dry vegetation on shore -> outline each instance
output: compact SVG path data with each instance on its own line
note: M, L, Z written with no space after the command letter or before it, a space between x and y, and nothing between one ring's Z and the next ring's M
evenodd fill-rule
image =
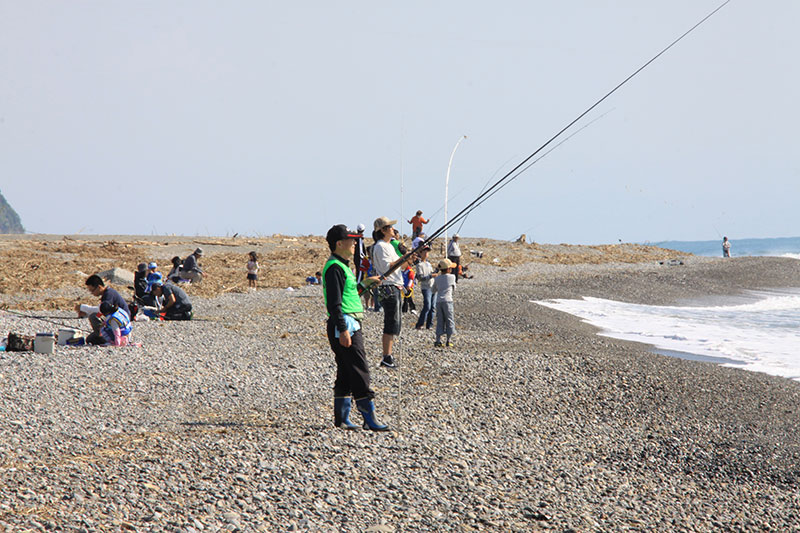
M191 288L191 294L203 297L212 297L228 292L242 292L248 289L245 277L246 253L254 249L260 256L259 286L263 288L279 288L303 285L305 278L321 268L329 252L323 237L315 236L292 237L279 235L263 238L211 238L68 236L61 237L32 235L21 238L0 238L0 305L8 307L10 303L1 296L25 294L26 300L14 302L12 307L30 309L70 309L79 298L58 293L73 286L81 289L85 276L117 267L133 272L139 262L156 260L165 274L168 270L173 256L185 257L198 245L205 249L202 266L208 274L203 284ZM464 262L491 265L501 268L531 262L566 264L637 263L679 258L686 254L650 246L631 244L588 246L532 244L481 239L463 239ZM433 258L442 256L443 242L433 246ZM469 249L484 252L481 258L469 254Z

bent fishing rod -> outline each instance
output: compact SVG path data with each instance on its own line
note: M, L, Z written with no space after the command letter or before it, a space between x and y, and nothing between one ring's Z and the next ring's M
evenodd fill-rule
M415 248L401 257L384 273L380 277L381 281L390 275L404 264L419 250L428 245L479 206L506 184L511 182L528 169L538 160L532 161L535 157L570 128L659 58L718 12L730 2L730 0L725 1L651 58L570 122L486 190L477 197L452 218L436 230Z

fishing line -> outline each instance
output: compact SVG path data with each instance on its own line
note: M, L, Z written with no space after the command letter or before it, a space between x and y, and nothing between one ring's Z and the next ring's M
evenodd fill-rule
M500 165L492 175L486 182L480 191L479 194L483 193L486 188L492 181L502 169L504 167L512 160L517 156L515 155L510 158ZM461 225L459 227L456 231L456 233L460 233L466 220L466 216L462 221Z
M463 217L459 231L469 215L473 211L483 203L516 179L525 171L579 133L607 115L616 108L612 108L612 109L595 118L575 131L535 159L529 163L501 186L470 209Z
M420 248L428 245L436 238L462 219L467 214L495 192L507 182L509 178L513 179L530 167L529 162L567 130L616 92L647 67L709 19L730 2L730 0L724 2L664 48L627 77L560 130L542 145L524 159L505 175L448 221L412 250L399 259L382 277L391 274L407 261L410 256Z
M5 309L0 310L2 311L19 317L32 319L53 324L72 329L76 329L88 333L92 332L81 328L78 328L68 324L64 324L63 322L58 322L42 317L34 315L29 315ZM69 319L69 317L63 317L63 319Z

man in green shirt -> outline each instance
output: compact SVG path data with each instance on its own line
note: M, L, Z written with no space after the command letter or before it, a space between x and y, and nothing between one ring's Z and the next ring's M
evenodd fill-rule
M389 427L377 421L373 401L374 393L370 388L370 374L363 343L361 324L363 317L363 308L358 290L359 285L350 267L350 261L353 257L356 241L359 235L344 225L335 225L327 232L326 239L332 253L322 271L323 298L329 317L327 323L327 335L336 360L337 372L334 387L334 421L336 426L352 430L358 427L348 419L352 404L351 396L355 398L357 407L364 419L364 428L376 431L387 431ZM365 285L377 283L378 278L372 277L365 280Z

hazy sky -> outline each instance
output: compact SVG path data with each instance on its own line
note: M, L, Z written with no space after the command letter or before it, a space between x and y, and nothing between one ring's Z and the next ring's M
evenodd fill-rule
M626 0L455 2L297 1L70 1L0 0L0 188L30 232L129 234L323 234L333 223L368 224L381 215L407 218L421 208L437 228L443 221L444 183L449 155L461 135L468 135L456 153L451 173L449 211L451 216L474 198L491 177L498 178L721 2L714 0ZM794 236L800 234L800 156L795 144L799 115L800 2L790 0L735 0L586 117L575 129L604 113L610 113L576 135L475 211L461 230L462 235L512 239L523 233L540 242L596 243L626 241Z

